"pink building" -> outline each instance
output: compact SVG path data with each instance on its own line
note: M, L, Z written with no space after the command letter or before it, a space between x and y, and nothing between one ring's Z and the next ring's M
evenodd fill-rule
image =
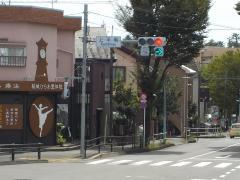
M8 6L0 6L0 144L17 143L31 143L40 142L51 145L56 143L56 136L57 108L58 104L68 104L70 100L63 100L60 96L64 89L63 83L66 77L71 82L74 71L75 57L75 31L81 30L81 18L64 17L62 11L51 9L32 7Z
M36 42L43 38L48 44L46 48L46 57L48 64L47 68L49 81L54 81L57 79L63 80L64 77L72 77L75 58L75 31L80 30L81 28L81 18L67 17L63 16L63 12L58 10L33 7L11 6L0 6L0 80L12 80L17 81L30 80L34 80L36 69L36 63L38 56L38 49Z

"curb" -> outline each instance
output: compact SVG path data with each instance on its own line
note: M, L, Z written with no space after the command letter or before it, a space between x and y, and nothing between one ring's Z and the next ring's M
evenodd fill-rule
M10 161L0 162L0 166L7 165L13 165L22 164L26 164L41 163L48 163L48 160L17 160L15 161Z
M61 147L43 147L42 152L55 151L67 151L76 150L80 149L80 145L75 145L77 146L69 146L63 147L65 146Z

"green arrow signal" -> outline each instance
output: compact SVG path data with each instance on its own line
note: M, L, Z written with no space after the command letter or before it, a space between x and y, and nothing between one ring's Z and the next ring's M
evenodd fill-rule
M163 47L156 47L154 48L155 56L156 57L163 57L164 55L164 51Z

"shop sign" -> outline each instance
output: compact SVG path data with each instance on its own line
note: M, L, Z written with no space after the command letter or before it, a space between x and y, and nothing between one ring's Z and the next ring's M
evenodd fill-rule
M64 87L62 82L45 82L27 81L18 81L20 82L14 81L0 81L0 91L25 91L29 92L33 91L42 92L62 92L64 88Z
M54 108L51 102L46 98L42 96L35 99L31 105L29 115L30 126L33 133L35 135L40 138L43 137L47 136L52 129L53 129L54 123Z
M0 104L0 129L22 129L23 127L23 106L20 104Z

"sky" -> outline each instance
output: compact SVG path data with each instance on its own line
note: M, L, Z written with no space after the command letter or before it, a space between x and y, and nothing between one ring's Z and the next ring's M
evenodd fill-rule
M65 15L79 16L83 16L83 11L84 3L88 3L89 16L88 21L89 21L88 25L92 27L98 27L105 23L108 35L111 35L113 33L114 36L120 36L125 37L128 33L118 24L114 14L117 6L115 5L119 4L124 5L129 4L128 0L67 0L10 0L13 5L26 5L39 6L43 7L52 8L52 1L55 2L57 1L59 3L53 3L54 8L63 10ZM209 12L209 26L207 32L207 42L209 39L213 39L216 41L223 41L226 45L229 37L234 33L240 33L240 17L234 9L235 5L239 0L211 0L212 7ZM8 5L9 0L0 0L0 2L4 2ZM46 3L36 3L38 2L48 2ZM22 3L16 3L20 1ZM108 2L112 1L112 3Z

